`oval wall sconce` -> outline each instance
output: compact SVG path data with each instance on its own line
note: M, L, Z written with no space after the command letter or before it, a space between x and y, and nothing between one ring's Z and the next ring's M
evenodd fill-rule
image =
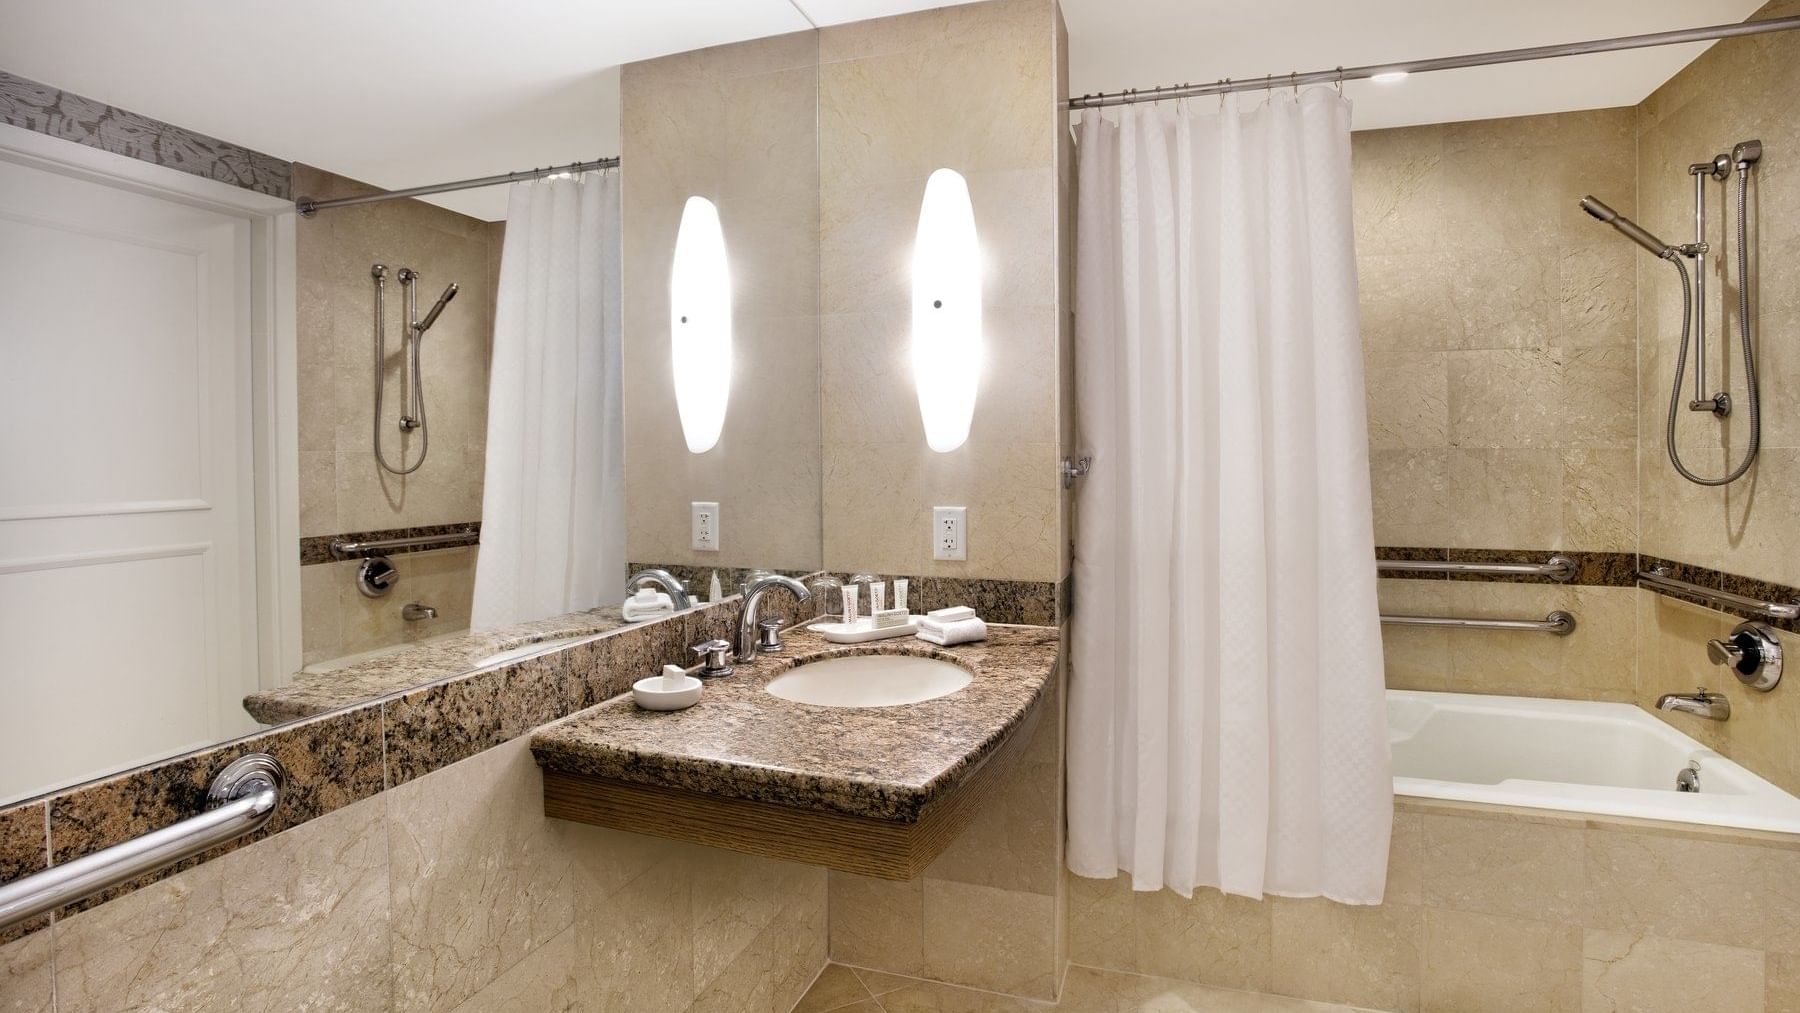
M716 205L703 197L692 196L686 201L677 234L670 278L670 326L673 374L677 407L687 447L691 453L705 453L718 443L727 408L732 367L731 281L722 230Z
M981 259L972 207L965 178L953 169L939 168L928 178L922 202L914 251L911 358L927 444L936 452L951 452L964 444L969 434L983 359L981 288Z

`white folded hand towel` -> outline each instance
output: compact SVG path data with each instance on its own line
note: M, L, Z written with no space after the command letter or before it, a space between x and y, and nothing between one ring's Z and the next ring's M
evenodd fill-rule
M637 622L670 616L675 613L671 597L666 593L656 591L651 588L643 588L633 595L626 598L622 607L623 617L626 622Z
M948 623L934 622L928 618L922 621L916 638L941 646L948 646L985 640L987 636L986 624L978 618L970 618Z

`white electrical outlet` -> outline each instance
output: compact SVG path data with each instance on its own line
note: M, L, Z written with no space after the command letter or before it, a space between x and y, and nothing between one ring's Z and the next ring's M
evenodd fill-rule
M720 551L720 533L719 529L720 517L719 504L715 502L702 502L696 501L691 503L691 548L696 551Z
M955 506L941 506L933 508L933 558L939 560L967 560L967 507Z

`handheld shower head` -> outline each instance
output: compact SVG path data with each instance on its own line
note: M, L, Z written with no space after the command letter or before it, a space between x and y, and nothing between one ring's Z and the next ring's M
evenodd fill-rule
M1628 218L1620 214L1592 195L1587 195L1580 199L1579 206L1592 217L1613 227L1625 236L1659 258L1670 259L1679 253L1678 249L1663 242Z
M422 335L430 328L449 302L457 295L459 288L458 283L451 283L444 291L425 317L414 325L417 334Z

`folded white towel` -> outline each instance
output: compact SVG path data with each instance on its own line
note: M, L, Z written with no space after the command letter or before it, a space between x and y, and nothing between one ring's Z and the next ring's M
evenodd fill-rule
M667 594L646 588L625 599L622 607L623 617L626 622L640 622L674 615L674 609L671 597Z
M936 623L929 619L923 620L916 638L941 646L947 646L984 640L988 637L985 623L977 618L969 618L950 623Z
M976 612L969 606L955 606L934 610L928 613L926 618L942 623L952 622L976 617Z

